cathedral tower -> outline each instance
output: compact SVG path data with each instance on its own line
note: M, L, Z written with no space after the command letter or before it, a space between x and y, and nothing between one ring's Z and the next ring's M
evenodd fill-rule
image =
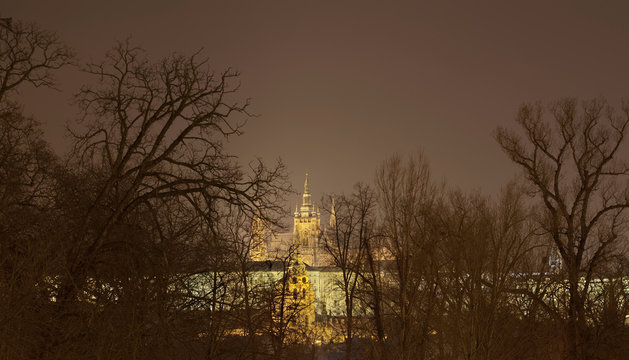
M305 180L301 206L296 208L294 215L294 228L293 235L294 241L300 248L305 262L311 265L316 265L317 250L321 233L320 213L312 201L310 191L308 180L308 174L307 171Z

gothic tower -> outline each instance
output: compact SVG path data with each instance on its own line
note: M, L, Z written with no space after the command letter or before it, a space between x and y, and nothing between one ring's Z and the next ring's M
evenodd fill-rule
M311 265L316 265L317 261L317 253L321 232L320 213L312 201L308 181L308 174L307 171L304 186L304 191L302 197L302 203L301 207L297 207L294 216L294 225L293 238L295 243L299 246L305 262Z
M309 276L304 263L298 251L291 257L287 273L288 279L288 294L290 295L288 303L294 309L298 309L305 324L312 324L315 316L314 299L314 295Z

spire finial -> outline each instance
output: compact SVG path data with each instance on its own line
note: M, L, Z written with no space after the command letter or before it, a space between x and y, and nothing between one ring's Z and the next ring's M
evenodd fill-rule
M308 173L306 170L306 177L304 185L304 192L302 196L302 204L301 211L302 213L306 212L311 213L314 209L312 205L313 205L311 201L311 195L309 191L308 177Z
M309 193L308 178L308 170L306 170L305 177L304 190L304 194L308 194Z

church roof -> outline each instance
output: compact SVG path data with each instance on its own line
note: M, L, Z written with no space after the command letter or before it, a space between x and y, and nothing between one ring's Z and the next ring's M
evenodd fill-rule
M289 263L284 261L278 260L268 260L264 261L252 261L250 269L252 271L284 271L284 270L288 271ZM317 269L317 268L304 264L307 271L313 271Z
M279 260L268 260L264 261L254 261L250 262L250 271L278 271L280 272L285 270L288 271L289 263ZM318 271L319 272L334 272L339 271L339 268L335 266L311 266L305 263L304 262L305 268L308 272Z

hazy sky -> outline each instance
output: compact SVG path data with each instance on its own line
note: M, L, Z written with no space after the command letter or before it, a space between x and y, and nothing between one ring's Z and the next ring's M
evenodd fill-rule
M306 168L315 200L324 192L350 192L355 181L372 181L377 164L393 153L410 154L422 148L431 164L435 178L466 190L475 189L492 194L518 173L492 139L492 130L499 125L512 125L519 104L532 101L550 101L567 96L586 98L603 95L619 106L621 97L629 95L629 1L551 1L465 1L396 2L388 1L130 1L42 1L14 0L2 5L0 16L38 23L43 28L54 31L85 60L98 60L116 41L132 36L133 41L143 46L154 60L172 51L189 53L202 47L216 69L230 66L242 72L241 96L253 98L252 111L261 115L249 122L242 137L231 141L229 148L245 162L259 155L269 163L281 157L288 167L295 189L300 192ZM48 140L59 150L68 145L63 138L65 123L77 116L69 101L82 82L74 69L59 73L61 92L27 89L21 93L27 112L44 122Z

